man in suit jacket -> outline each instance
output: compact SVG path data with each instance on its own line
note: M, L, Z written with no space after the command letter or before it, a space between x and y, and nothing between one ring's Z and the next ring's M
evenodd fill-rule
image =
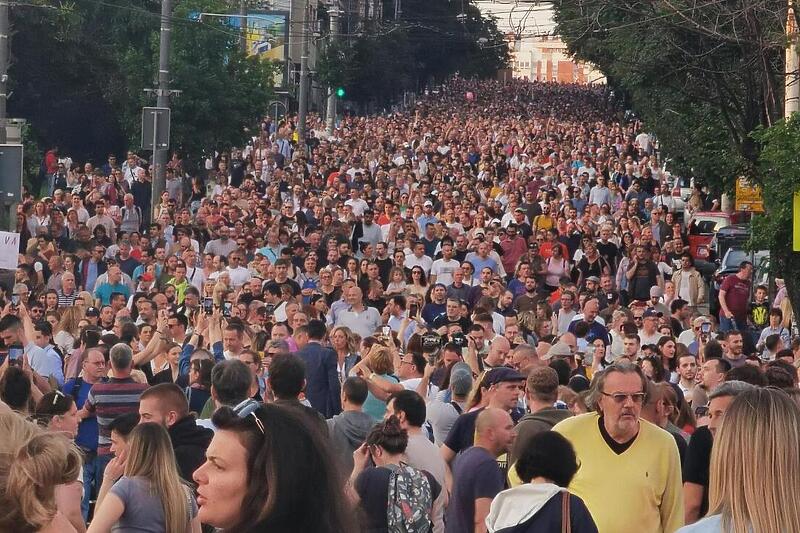
M317 410L327 419L341 412L340 387L337 370L337 356L335 351L320 344L326 333L325 323L319 320L312 320L307 324L308 334L308 343L296 353L306 364L306 397L313 407Z

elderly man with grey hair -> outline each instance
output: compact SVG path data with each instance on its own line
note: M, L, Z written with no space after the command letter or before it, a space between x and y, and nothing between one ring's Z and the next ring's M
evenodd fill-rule
M130 413L138 414L140 396L149 386L145 383L137 383L131 376L133 365L133 353L131 348L124 343L117 343L109 351L110 375L107 380L98 382L93 385L82 408L77 414L80 420L96 414L99 432L97 453L99 473L97 478L102 479L102 473L113 455L110 449L111 445L111 432L109 426L116 417Z
M704 516L708 509L709 468L714 434L720 426L726 411L736 397L746 391L753 390L756 386L740 381L727 381L714 388L709 395L709 403L705 410L708 417L708 425L700 427L692 434L686 453L683 471L683 487L686 525L695 522Z

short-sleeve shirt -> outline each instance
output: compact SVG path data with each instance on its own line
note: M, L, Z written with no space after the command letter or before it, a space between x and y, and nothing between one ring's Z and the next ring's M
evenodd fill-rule
M151 489L149 480L141 477L132 477L122 476L111 489L111 493L118 497L123 503L125 508L122 515L114 528L115 533L163 533L166 529L163 504L159 494L155 494ZM188 486L185 490L185 498L190 507L190 512L187 516L187 531L190 520L197 515L198 509L194 497L189 494Z
M471 447L456 458L453 464L453 487L448 507L446 511L445 528L445 533L460 533L472 531L474 526L475 500L482 498L493 499L498 493L504 489L504 481L502 472L495 458L486 449L479 447Z
M710 460L713 443L713 438L710 430L706 427L699 427L692 435L687 448L682 471L683 482L688 482L703 486L704 492L700 512L701 517L708 511L708 498L709 478Z
M109 425L117 417L125 414L138 412L140 396L144 390L148 388L147 384L137 383L132 378L120 379L110 377L109 381L95 383L89 393L85 406L90 413L96 414L99 431L98 446L97 451L98 455L109 455L111 446Z
M360 506L365 514L365 528L364 533L388 533L387 513L388 493L391 470L385 467L370 467L361 472L356 479L354 487L360 498ZM441 491L441 486L432 474L424 470L422 471L428 479L432 490L431 502L436 499Z
M478 409L461 415L456 419L449 433L444 441L445 445L457 454L465 450L473 445L476 420L478 416L483 409Z
M749 280L742 280L737 275L733 274L725 278L720 287L720 291L726 291L725 301L729 309L733 314L737 321L745 322L749 308L750 298L750 284Z

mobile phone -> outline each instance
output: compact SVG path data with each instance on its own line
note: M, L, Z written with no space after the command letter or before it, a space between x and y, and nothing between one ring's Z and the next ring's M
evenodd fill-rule
M202 304L204 313L208 315L211 315L213 311L213 298L209 297L205 297Z
M9 347L8 352L9 364L18 366L22 366L22 360L24 352L23 346L19 345L13 345Z
M409 305L409 317L416 317L418 313L419 309L418 308L418 304L413 303Z
M382 334L383 336L388 338L391 334L391 330L390 326L386 325L387 326L382 326Z
M225 318L229 318L231 317L232 309L232 303L227 301L223 303L222 316Z
M711 324L709 323L702 323L701 326L701 330L700 328L701 333L705 334L709 334L711 330Z
M18 307L18 306L20 302L20 296L17 294L12 294L11 298L11 302L13 307Z

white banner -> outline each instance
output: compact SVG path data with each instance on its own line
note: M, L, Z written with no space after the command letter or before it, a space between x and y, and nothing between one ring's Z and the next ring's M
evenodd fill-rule
M20 234L2 231L0 231L0 269L5 269L14 270L18 267L19 244Z

